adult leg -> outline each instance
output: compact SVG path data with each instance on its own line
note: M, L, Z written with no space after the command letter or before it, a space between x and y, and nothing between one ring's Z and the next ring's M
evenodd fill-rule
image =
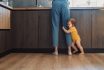
M68 6L66 1L64 5L63 3L61 10L63 11L61 11L62 15L63 25L66 29L67 27L67 20L70 19L70 8L69 10ZM71 51L71 46L72 42L71 35L70 34L66 34L66 40L68 47L68 54L71 55L72 54Z
M53 40L53 45L55 49L54 54L57 55L58 55L58 40L59 28L60 17L59 10L57 6L53 5L52 10L52 40L53 38L52 42Z

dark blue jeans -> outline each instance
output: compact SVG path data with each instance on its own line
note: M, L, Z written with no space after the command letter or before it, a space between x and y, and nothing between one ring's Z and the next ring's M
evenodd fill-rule
M63 26L66 27L67 27L67 20L70 19L70 9L69 9L67 0L60 0L62 1L58 0L53 0L52 5L52 32L53 44L54 48L56 46L58 46L58 42L59 30L59 25L62 23ZM65 37L66 35L66 39L67 45L71 45L72 41L70 34L66 34ZM61 20L62 18L62 22L60 22Z

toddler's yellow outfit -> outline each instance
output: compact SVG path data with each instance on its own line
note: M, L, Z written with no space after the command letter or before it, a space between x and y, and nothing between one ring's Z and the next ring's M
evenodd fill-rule
M81 40L77 30L76 27L75 28L74 26L69 29L69 30L71 34L72 39L75 44L76 41L80 41Z

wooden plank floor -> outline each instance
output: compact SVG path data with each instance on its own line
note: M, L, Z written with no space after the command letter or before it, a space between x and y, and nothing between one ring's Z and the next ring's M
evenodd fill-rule
M58 56L53 55L49 54L41 53L14 53L10 54L2 58L0 58L0 70L104 70L104 53L94 54L77 55L69 56L65 54L61 54Z

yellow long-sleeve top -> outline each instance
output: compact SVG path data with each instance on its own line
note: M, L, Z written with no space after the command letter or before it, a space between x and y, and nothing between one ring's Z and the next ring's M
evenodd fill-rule
M70 28L69 31L71 34L73 42L80 41L81 40L77 30L76 27L75 28L74 26Z

